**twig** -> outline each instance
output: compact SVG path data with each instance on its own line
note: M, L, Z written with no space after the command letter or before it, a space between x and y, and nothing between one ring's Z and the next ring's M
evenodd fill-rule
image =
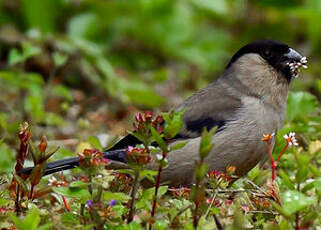
M223 226L222 225L219 221L216 215L214 213L213 216L218 230L224 230Z
M139 171L137 170L135 170L133 185L132 192L131 190L131 195L130 195L131 197L130 208L128 216L128 223L130 223L133 219L135 211L135 206L134 206L136 194L137 192L139 181Z
M249 210L251 211L247 211L247 213L250 213L257 214L255 213L264 214L279 215L279 213L271 211L263 210Z
M152 221L149 227L149 229L152 229L153 220L155 213L156 209L157 199L158 191L160 186L160 182L162 170L162 165L163 164L159 163L158 172L156 179L155 187L155 191L153 201L151 213L151 217ZM167 152L163 151L162 156L163 161L167 156Z
M32 200L33 200L33 196L34 190L35 185L33 184L32 183L29 195L29 199Z
M172 220L171 224L168 226L172 226L172 223L182 214L187 210L192 207L192 204L188 205L187 205L180 209L179 211Z
M68 212L69 212L73 211L71 210L69 204L67 202L65 197L63 196L62 195L63 202L65 207Z
M207 217L212 206L214 202L217 195L217 192L215 192L212 197L211 200L211 202L205 214L205 219Z
M267 196L265 197L271 197L271 195L269 194L253 182L248 179L246 179L246 183L247 182L250 184L255 188L261 192L265 195Z
M210 210L213 204L218 192L217 188L213 194L211 202L206 212L205 217L206 218L207 217ZM219 186L223 180L219 180L219 181L216 187L220 187Z
M223 193L221 194L228 193L241 193L249 191L252 191L249 189L239 189L235 190L217 190L217 193Z
M19 214L21 210L20 207L19 203L20 189L20 185L18 184L16 189L16 193L15 206L15 211L17 215Z
M84 219L84 216L85 204L82 203L80 206L80 214Z
M91 196L92 196L93 192L92 183L92 177L91 173L89 173L88 178L89 181L88 190Z

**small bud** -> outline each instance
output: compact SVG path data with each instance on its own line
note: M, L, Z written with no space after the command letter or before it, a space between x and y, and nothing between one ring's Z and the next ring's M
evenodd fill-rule
M153 115L152 111L146 111L145 114L145 119L149 121L152 119Z
M271 141L275 134L276 133L271 133L273 134L263 134L263 138L261 140L265 142Z
M46 136L43 136L39 145L38 144L38 148L42 154L43 153L46 151L47 145L47 140Z
M226 200L225 203L226 206L230 206L232 204L232 200Z
M227 175L231 176L232 175L235 173L236 167L234 166L227 166L226 171Z

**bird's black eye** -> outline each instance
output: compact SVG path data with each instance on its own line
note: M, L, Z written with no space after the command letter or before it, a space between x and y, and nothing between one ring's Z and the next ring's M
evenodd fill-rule
M269 58L273 55L272 54L270 50L264 50L263 53L263 57L265 58Z

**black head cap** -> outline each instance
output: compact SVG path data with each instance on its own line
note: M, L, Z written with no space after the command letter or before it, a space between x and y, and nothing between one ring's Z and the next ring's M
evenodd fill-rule
M236 60L245 54L250 53L254 53L260 55L264 59L279 72L283 73L289 82L293 76L289 68L288 63L295 61L300 61L301 56L297 52L298 56L290 58L287 54L292 50L288 45L281 42L274 40L266 39L262 40L255 41L246 45L239 50L232 58L228 64L226 69L230 67Z

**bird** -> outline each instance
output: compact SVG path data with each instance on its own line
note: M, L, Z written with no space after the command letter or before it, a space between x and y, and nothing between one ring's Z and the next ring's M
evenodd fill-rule
M234 166L236 177L242 177L260 162L264 162L268 155L268 149L266 143L262 142L262 135L276 133L283 127L286 116L286 109L288 94L292 80L298 77L301 67L307 68L307 58L283 42L270 39L264 39L251 42L239 49L231 58L222 74L212 83L188 97L185 101L173 110L178 111L185 110L182 119L183 125L178 134L170 141L170 145L184 141L188 142L183 148L172 151L167 155L168 166L162 170L161 183L173 186L191 186L194 182L194 170L195 164L199 159L199 148L203 128L210 129L216 126L217 128L212 140L213 146L209 154L204 161L208 166L209 171L215 170L224 172L228 166ZM137 138L129 134L104 153L104 157L112 161L108 166L109 169L128 167L126 148L141 143ZM79 166L78 157L74 157L47 163L45 175ZM146 168L156 170L159 164L155 161L151 161ZM32 167L23 169L20 173L31 174ZM271 141L272 150L275 142L275 135Z

